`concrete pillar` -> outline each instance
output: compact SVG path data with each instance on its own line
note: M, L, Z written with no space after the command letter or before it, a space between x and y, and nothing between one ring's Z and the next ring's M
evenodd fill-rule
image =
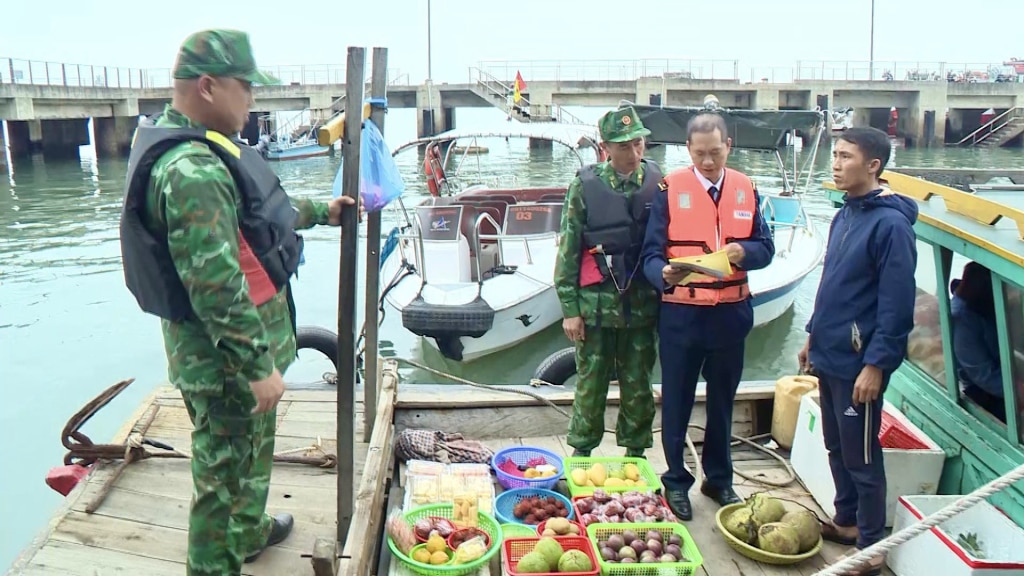
M3 120L0 120L0 174L6 174L9 170L7 163L6 143L4 137L3 124Z
M79 147L90 143L87 119L67 119L63 120L40 120L42 131L42 148L44 156L58 158L79 158Z
M929 147L945 141L945 124L944 119L947 102L947 91L948 87L946 82L923 83L912 106L908 112L907 122L904 127L906 133L912 140L912 144L916 146ZM931 116L935 118L926 122L926 118Z
M432 136L443 131L444 123L440 90L434 85L428 82L417 89L417 137L423 137Z
M780 96L779 90L775 87L767 86L761 87L759 86L754 97L754 102L751 108L759 110L779 110Z
M93 124L95 140L94 145L98 157L127 157L130 150L131 140L138 122L136 117L93 117Z
M644 105L659 106L667 100L666 87L665 82L663 78L641 78L636 81L636 92L633 101L640 105Z
M267 113L254 111L249 113L249 120L241 132L241 137L247 140L250 145L254 145L258 142L259 134L259 117Z
M27 158L42 152L42 134L41 121L37 120L7 120L9 143L12 157L17 158Z

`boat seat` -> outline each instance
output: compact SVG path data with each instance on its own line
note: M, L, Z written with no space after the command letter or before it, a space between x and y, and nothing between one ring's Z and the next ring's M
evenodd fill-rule
M801 204L799 199L791 197L766 196L762 202L761 210L765 221L770 224L775 223L797 225L804 224L801 209Z
M496 222L498 226L498 230L502 228L506 215L509 204L505 201L499 200L468 198L461 198L452 202L455 203L478 208L487 208L494 209L487 211ZM494 229L489 223L483 223L481 229ZM497 234L497 230L493 232L483 232L486 234Z
M466 199L490 201L500 200L510 204L516 204L518 201L515 196L511 194L493 193L471 193L459 197L462 199Z

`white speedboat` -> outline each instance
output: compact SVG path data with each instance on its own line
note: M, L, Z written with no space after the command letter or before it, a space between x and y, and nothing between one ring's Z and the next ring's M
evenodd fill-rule
M410 219L400 201L395 203L408 225L391 233L397 241L382 250L381 279L392 279L382 288L382 304L401 313L403 328L423 338L450 360L468 362L515 345L561 320L560 306L552 283L565 189L574 172L564 173L554 187L503 187L480 184L461 187L459 182L470 182L459 170L463 163L451 161L458 140L463 151L462 160L485 139L499 138L544 141L569 147L578 162L574 170L599 159L598 130L584 125L549 123L513 125L505 132L451 131L407 143L394 150L396 155L407 149L426 145L424 169L432 195L416 206ZM456 170L450 176L445 168L456 163Z

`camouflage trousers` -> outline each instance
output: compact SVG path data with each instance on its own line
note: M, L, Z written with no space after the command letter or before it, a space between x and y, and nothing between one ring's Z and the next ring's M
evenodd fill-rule
M223 576L240 575L244 558L260 549L268 540L273 520L265 511L268 496L275 442L276 410L261 414L251 414L255 400L248 386L242 387L229 382L220 396L207 393L181 393L194 428L192 435L192 473L194 486L189 518L188 553L186 574L190 576Z
M610 378L613 372L617 374L620 393L620 404L616 427L617 444L628 449L645 449L653 446L652 426L655 414L655 406L650 379L657 355L657 332L654 327L634 328L599 328L587 326L584 341L576 343L577 380L567 443L577 449L585 451L593 450L601 443L605 425L605 409Z

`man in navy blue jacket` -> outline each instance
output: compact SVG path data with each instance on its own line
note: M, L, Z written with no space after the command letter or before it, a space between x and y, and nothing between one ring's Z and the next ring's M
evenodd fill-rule
M747 176L725 167L731 144L723 118L716 114L700 114L691 119L687 129L687 147L694 165L667 174L653 200L641 255L646 279L662 293L658 319L659 353L662 375L662 443L669 470L661 477L669 507L680 520L692 520L692 509L688 494L696 479L685 468L684 456L685 438L700 374L706 379L707 420L701 459L706 478L700 492L722 505L741 501L732 488L733 473L730 452L733 400L742 375L745 338L753 327L753 309L745 272L766 267L775 255L772 236L764 221L756 188ZM736 273L717 282L693 282L679 287L686 272L669 266L667 258L717 250L725 249Z
M908 335L913 327L915 301L916 237L913 228L918 212L916 201L882 190L879 179L892 150L886 133L873 128L851 128L841 134L833 149L833 178L837 188L846 192L844 205L832 220L822 274L811 319L805 329L810 335L798 358L802 369L818 375L823 433L836 490L834 519L822 527L823 538L862 549L884 538L886 510L886 480L879 438L883 395L892 373L906 357ZM879 556L859 574L879 574L884 560Z

